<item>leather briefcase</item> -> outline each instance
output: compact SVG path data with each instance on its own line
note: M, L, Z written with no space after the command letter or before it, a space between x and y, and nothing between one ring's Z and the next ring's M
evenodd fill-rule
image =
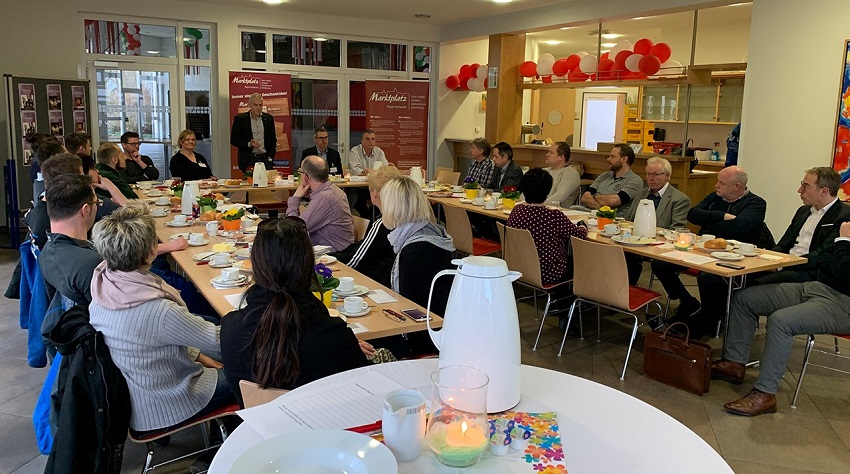
M674 387L700 396L709 390L711 370L711 358L712 348L707 344L689 340L689 331L686 324L679 322L668 327L664 332L654 331L647 334L645 338L643 371L645 376ZM687 333L684 338L668 333L671 328L680 324L686 327Z

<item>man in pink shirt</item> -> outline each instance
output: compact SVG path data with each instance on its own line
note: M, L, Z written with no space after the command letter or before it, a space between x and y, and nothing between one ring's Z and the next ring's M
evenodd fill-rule
M288 201L287 216L300 216L305 222L307 230L314 245L327 245L332 247L334 251L339 251L347 247L354 242L354 233L353 222L347 198L344 192L329 181L328 164L321 156L307 156L301 163L301 184ZM303 215L300 215L300 206L302 198L306 196L309 191L310 202Z

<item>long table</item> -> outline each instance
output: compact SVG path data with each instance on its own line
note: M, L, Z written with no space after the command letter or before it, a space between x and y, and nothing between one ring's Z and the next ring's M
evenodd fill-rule
M192 258L196 253L212 251L212 244L223 242L223 238L206 236L203 222L197 221L189 227L170 227L165 224L171 219L172 214L162 218L155 218L158 238L163 242L169 241L171 235L182 233L203 233L210 242L202 246L191 246L186 250L174 252L170 254L184 274L210 303L221 317L234 309L233 305L225 296L243 294L246 288L228 289L216 289L211 285L210 280L221 273L221 269L212 268L209 264L199 264ZM425 312L424 308L340 262L329 265L335 276L349 276L355 278L356 284L365 286L371 290L382 289L398 301L384 304L376 304L367 298L363 298L369 303L371 311L365 316L348 318L348 323L359 323L369 330L356 334L359 339L366 340L426 330L425 322L417 323L408 318L402 323L384 316L381 309L391 309L399 312L403 309L417 308ZM442 318L432 313L431 325L438 328L442 326ZM342 303L331 303L334 308Z

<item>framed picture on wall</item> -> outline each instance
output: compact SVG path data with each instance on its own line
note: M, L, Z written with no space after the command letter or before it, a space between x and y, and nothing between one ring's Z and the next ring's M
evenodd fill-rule
M842 50L842 64L836 123L836 130L834 144L833 166L839 173L841 177L841 185L839 191L839 199L846 200L850 197L850 40L846 40Z

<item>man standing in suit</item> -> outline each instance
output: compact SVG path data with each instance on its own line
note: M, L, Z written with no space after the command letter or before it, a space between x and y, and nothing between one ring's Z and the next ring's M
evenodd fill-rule
M832 245L839 232L840 222L850 220L850 207L839 201L837 197L841 176L832 167L818 167L807 170L798 190L804 205L797 210L788 228L778 243L772 250L793 255L808 258L808 263L781 270L760 278L755 283L760 284L815 281L817 275L818 260L822 252Z
M336 150L329 147L329 132L322 126L314 130L314 138L315 146L304 150L301 155L301 162L308 156L319 156L325 160L329 167L329 175L335 175L342 176L344 173L342 166L340 154Z
M636 196L635 201L639 203L643 199L650 199L654 203L656 214L656 227L670 229L685 227L687 223L687 216L691 205L690 198L670 184L669 180L672 173L672 166L668 160L658 157L648 158L645 170L647 186ZM636 285L642 271L642 263L644 259L634 254L626 253L626 259L630 285ZM637 211L638 205L632 206L625 220L633 222Z
M267 170L275 169L273 161L276 151L277 142L273 116L263 111L263 97L258 93L254 93L249 98L249 111L234 116L231 133L230 144L238 149L238 166L244 172L248 167L253 167L256 162L263 162Z
M500 193L504 187L509 186L517 187L523 175L521 168L513 161L513 151L511 146L505 142L499 142L493 148L493 159L494 164L493 179L486 187Z

